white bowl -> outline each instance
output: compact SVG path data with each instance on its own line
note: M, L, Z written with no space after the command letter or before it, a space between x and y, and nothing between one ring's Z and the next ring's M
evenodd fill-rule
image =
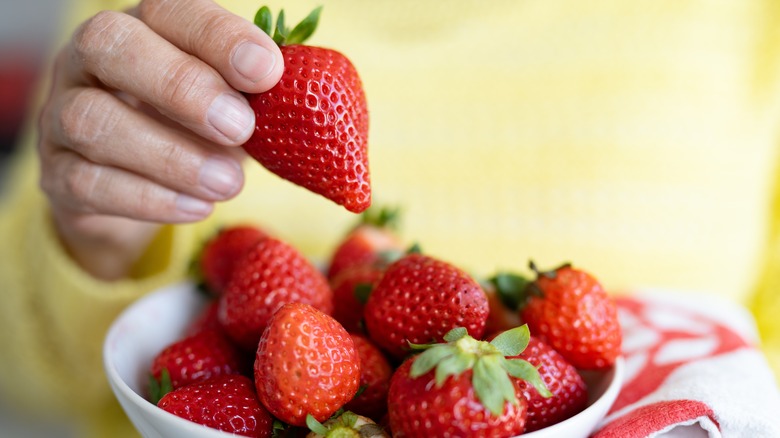
M235 436L185 420L156 407L145 398L149 367L154 356L165 347L180 338L186 329L205 304L205 297L196 291L191 283L182 283L169 286L149 294L125 309L112 325L104 342L104 365L112 390L129 418L142 436L147 438L168 437L213 438ZM617 396L622 381L624 365L621 358L614 368L606 372L592 372L584 374L589 393L589 407L575 416L562 422L544 429L521 435L525 438L586 438L604 417Z

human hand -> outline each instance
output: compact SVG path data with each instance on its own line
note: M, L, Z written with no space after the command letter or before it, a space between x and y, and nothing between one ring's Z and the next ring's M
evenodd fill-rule
M83 268L100 279L121 279L143 252L161 224L198 221L211 214L213 203L234 197L244 184L240 165L241 147L254 130L254 115L240 92L258 93L268 90L278 82L283 70L281 53L275 43L252 23L230 13L209 0L144 0L128 12L102 11L82 24L57 58L51 91L41 115L39 150L41 166L40 186L48 197L56 229L66 249Z

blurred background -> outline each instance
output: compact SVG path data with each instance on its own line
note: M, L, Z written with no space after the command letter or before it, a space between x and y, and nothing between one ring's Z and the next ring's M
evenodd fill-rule
M29 106L29 100L46 62L47 56L53 48L51 43L57 33L62 14L69 3L68 0L0 0L0 175L5 175L4 168L7 158L12 151ZM0 185L4 178L0 177Z
M52 42L56 36L63 12L69 3L68 0L0 0L0 191L2 191L7 159L13 150L29 108L29 104L43 70L47 68L48 56L54 48ZM71 431L62 423L53 424L20 416L12 407L0 405L0 436L24 438L64 436L72 436Z

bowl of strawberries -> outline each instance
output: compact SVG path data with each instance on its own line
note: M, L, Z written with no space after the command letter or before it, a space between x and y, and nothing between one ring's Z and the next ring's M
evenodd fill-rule
M621 334L614 303L593 275L568 263L545 271L530 263L530 275L501 272L479 279L450 263L404 244L389 225L395 216L389 211L369 211L344 236L325 263L314 263L290 243L252 224L235 224L219 229L198 255L197 280L172 285L150 293L126 309L114 322L104 342L104 364L112 390L138 431L145 437L191 436L216 437L227 433L246 436L329 436L347 428L366 436L471 436L586 437L596 430L617 396L625 368L620 355Z

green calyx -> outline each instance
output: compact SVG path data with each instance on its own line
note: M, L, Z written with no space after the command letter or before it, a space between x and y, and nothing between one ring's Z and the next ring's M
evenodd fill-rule
M157 406L159 402L165 395L173 390L169 372L167 368L163 368L161 371L159 380L152 375L149 376L149 401Z
M273 15L267 6L263 6L257 12L254 19L254 23L274 40L279 46L295 44L301 44L307 40L314 32L318 24L322 6L316 8L305 18L290 30L285 23L285 18L284 9L280 10L274 26L273 19Z
M335 415L324 424L320 423L310 413L306 418L306 426L313 432L319 436L330 438L357 438L381 436L385 436L383 430L376 424L367 422L356 414L350 411L345 412Z
M398 229L401 214L400 207L382 206L384 207L370 207L362 213L361 213L359 225L371 225L380 228Z
M477 340L468 335L465 328L459 327L452 330L444 336L444 343L434 344L409 344L415 350L425 350L415 359L410 370L410 376L415 379L433 370L435 374L435 385L440 388L449 376L457 376L470 369L472 370L472 383L477 399L494 415L498 416L502 414L506 402L515 405L519 402L510 376L528 381L544 398L552 395L543 382L537 369L525 360L511 357L521 354L528 345L530 334L526 324L501 333L490 342Z

